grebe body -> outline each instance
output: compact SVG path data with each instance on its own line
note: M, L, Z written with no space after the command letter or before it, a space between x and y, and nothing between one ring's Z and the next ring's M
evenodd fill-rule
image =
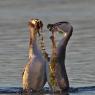
M50 81L50 76L48 75L49 76L48 79L49 84L52 90L53 89L56 91L58 90L60 91L69 90L69 82L66 70L65 63L66 48L66 47L71 36L73 31L73 29L72 25L68 22L59 22L54 24L50 24L49 23L48 28L52 33L53 35L51 36L53 36L51 40L52 40L52 55L50 61L51 66L52 66L52 62L54 64L53 62L55 62L54 72L55 82L55 87L54 89L51 82ZM56 48L56 44L54 38L54 33L57 32L63 32L63 37L59 43L57 47ZM50 68L48 69L49 71L49 73L46 74L49 74L50 73ZM54 84L54 81L53 82Z
M42 26L42 22L40 20L36 19L31 19L29 22L29 37L30 35L29 41L30 39L29 44L29 61L26 65L24 70L22 78L23 90L26 91L30 92L31 90L34 91L38 91L42 90L42 89L44 86L46 82L46 78L45 69L46 66L45 65L46 63L41 53L41 52L36 43L36 38L37 38L36 36Z

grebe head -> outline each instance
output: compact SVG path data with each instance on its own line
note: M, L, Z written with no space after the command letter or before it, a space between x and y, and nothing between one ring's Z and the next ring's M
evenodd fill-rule
M36 35L38 33L40 36L39 30L42 29L43 25L42 21L38 19L30 19L28 23L29 29L33 34L34 35Z
M48 24L47 27L49 30L49 31L53 32L57 32L62 33L64 37L67 37L70 32L71 34L72 27L70 23L65 21L66 22L62 21L64 22L60 22L52 24Z

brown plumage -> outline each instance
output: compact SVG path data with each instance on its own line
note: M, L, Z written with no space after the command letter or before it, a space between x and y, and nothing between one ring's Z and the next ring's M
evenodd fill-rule
M28 24L29 30L29 60L24 69L23 75L22 78L23 90L28 92L29 93L32 91L38 91L42 90L42 89L44 86L46 82L45 66L46 63L43 57L41 52L36 43L36 40L37 36L36 38L37 32L38 34L43 25L41 21L37 19L31 19Z
M54 36L52 37L51 42L52 40L52 53L50 61L50 64L48 65L53 65L54 63L56 64L54 68L55 72L54 70L55 80L56 81L55 85L56 83L54 91L55 89L55 91L59 90L63 91L64 90L69 90L69 82L66 70L65 63L66 48L66 47L71 36L73 31L73 29L72 25L68 22L57 22L59 23L52 24L48 24L47 28L53 33L53 35L55 34L54 33L58 32L63 33L63 37L59 43L57 48L56 45L56 43L54 39ZM48 73L47 73L48 79L49 84L52 90L54 88L51 82L50 81L50 77ZM50 73L52 71L48 69L48 71L46 71ZM53 60L56 59L56 61ZM49 66L48 68L50 68ZM54 52L55 51L57 52Z

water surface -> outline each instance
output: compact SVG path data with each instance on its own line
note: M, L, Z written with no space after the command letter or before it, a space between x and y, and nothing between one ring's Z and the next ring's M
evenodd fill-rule
M23 68L27 62L28 48L28 33L27 24L28 20L32 17L36 17L40 19L44 22L44 25L47 25L49 23L53 23L59 21L68 21L73 25L74 29L74 31L69 43L68 44L67 48L66 61L66 67L70 83L70 86L75 87L90 86L95 85L95 64L94 66L95 60L95 0L44 0L0 0L0 86L3 87L13 87L13 86L17 87L21 87L21 79ZM47 50L50 55L50 45L48 42L48 35L46 38L46 42ZM76 94L79 95L85 95L83 94ZM90 95L90 94L85 93L88 95ZM93 92L91 95L94 95Z

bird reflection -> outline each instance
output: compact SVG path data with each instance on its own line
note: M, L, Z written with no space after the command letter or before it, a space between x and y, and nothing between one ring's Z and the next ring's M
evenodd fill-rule
M69 95L69 92L65 92L55 93L48 93L50 92L46 93L34 92L36 93L30 93L32 94L26 93L20 94L23 95Z

